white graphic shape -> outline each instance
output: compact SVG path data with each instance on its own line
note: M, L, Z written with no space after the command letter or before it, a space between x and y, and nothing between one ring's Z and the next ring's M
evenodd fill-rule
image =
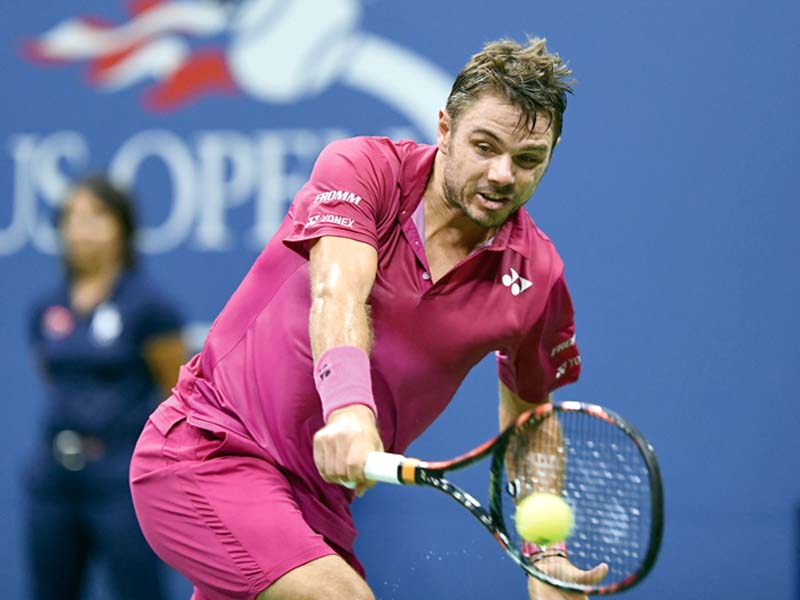
M428 139L435 139L436 113L444 104L449 93L451 82L447 74L423 57L374 35L357 31L362 10L361 2L354 0L248 0L233 18L232 31L234 38L230 45L228 60L234 80L244 91L257 98L268 102L287 103L318 94L339 81L376 98L406 116Z
M332 84L352 53L353 36L361 10L359 4L352 0L328 0L324 3L303 1L277 2L273 0L249 0L234 18L232 30L233 38L229 48L228 59L233 77L246 93L262 100L278 103L292 102L306 96L318 93Z
M89 59L125 50L147 39L167 32L176 31L195 36L206 36L220 33L228 24L228 11L218 3L200 3L189 1L174 1L161 4L143 13L126 24L116 27L107 27L93 24L79 18L70 19L61 23L50 30L38 39L39 48L41 53L53 59L68 60Z
M501 279L502 282L505 287L510 287L512 295L517 296L532 286L532 282L520 276L515 269L510 268L510 274L504 274Z
M95 341L101 345L108 345L118 338L122 331L123 325L120 313L116 307L110 303L102 303L96 310L90 325L90 330Z
M168 76L185 62L190 53L188 45L184 40L176 37L167 37L158 39L146 44L134 51L118 65L102 71L97 77L97 84L107 91L116 91L130 86L149 78L162 79Z

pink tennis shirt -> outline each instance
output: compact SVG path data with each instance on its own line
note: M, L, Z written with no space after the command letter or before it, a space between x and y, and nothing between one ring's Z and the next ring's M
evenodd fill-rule
M192 425L254 440L297 486L308 524L346 548L355 534L346 508L353 496L349 490L323 482L313 462L312 435L323 426L321 403L315 388L309 334L310 287L308 261L309 241L324 236L347 237L373 246L378 252L378 270L369 300L374 331L374 345L371 352L371 375L381 437L387 451L401 452L441 414L469 370L491 351L496 353L500 380L525 400L540 403L550 391L579 377L580 359L574 341L573 309L563 277L563 263L551 243L522 208L501 227L491 243L475 251L438 281L432 284L424 249L422 195L432 169L436 146L364 136L332 143L320 155L307 184L297 194L285 220L214 323L201 353L183 369L176 392Z

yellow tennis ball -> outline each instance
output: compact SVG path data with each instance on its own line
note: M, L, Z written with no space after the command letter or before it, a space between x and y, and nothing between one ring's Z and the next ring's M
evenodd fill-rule
M515 518L517 531L523 539L541 546L547 546L566 539L572 528L574 521L572 510L560 495L548 493L535 493L526 497L517 505Z

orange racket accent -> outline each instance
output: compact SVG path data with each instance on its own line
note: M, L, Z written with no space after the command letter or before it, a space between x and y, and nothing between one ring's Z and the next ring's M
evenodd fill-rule
M416 484L416 469L419 464L420 466L420 461L413 459L407 459L401 463L400 476L402 481L407 484Z

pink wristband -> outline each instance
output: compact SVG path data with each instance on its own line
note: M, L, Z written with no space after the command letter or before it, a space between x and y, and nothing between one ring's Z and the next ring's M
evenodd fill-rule
M377 415L377 411L372 392L370 369L370 363L368 354L359 348L352 346L338 346L327 350L321 354L315 366L314 375L315 384L321 400L324 421L326 422L330 414L334 411L349 405L360 404L367 406Z

